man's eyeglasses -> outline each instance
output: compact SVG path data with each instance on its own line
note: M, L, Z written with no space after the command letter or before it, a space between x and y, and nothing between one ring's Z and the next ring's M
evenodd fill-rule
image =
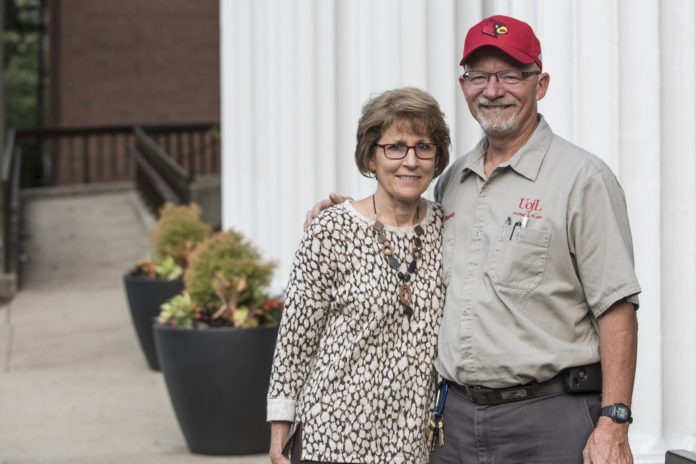
M482 71L468 71L463 74L464 80L470 85L476 87L481 87L487 85L491 76L495 75L498 82L499 83L506 86L515 86L528 77L541 74L541 72L539 71L502 70L494 73Z
M407 154L410 149L414 149L416 157L420 159L430 159L434 158L437 152L437 145L433 143L419 143L413 146L409 146L402 143L395 143L391 144L375 144L375 147L381 147L386 158L393 160L403 159Z

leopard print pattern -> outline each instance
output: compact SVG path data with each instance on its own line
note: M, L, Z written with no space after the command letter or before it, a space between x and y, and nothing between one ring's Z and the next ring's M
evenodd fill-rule
M436 376L433 366L444 301L444 290L441 271L442 208L428 200L427 214L420 224L425 232L422 236L422 255L417 262L417 269L411 280L413 316L404 315L398 293L401 283L395 270L389 266L377 240L377 232L371 227L374 221L363 216L348 202L326 210L308 227L294 259L284 313L277 341L268 396L268 419L302 422L302 452L304 460L356 463L425 463L429 460L424 432L434 396ZM414 227L401 228L385 226L387 240L394 246L394 256L408 263L415 236Z

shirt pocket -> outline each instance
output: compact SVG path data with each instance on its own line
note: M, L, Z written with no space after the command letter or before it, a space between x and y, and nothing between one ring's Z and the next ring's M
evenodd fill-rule
M503 287L526 291L531 291L537 288L542 280L545 270L550 239L550 232L541 230L522 228L518 227L511 239L504 236L499 238L491 269L491 276L494 284Z
M448 286L452 270L452 265L454 253L454 249L456 234L456 219L453 213L445 222L444 220L442 242L442 271L443 282L445 286Z

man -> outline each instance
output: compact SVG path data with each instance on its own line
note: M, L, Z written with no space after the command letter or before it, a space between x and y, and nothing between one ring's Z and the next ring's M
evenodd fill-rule
M640 289L634 272L632 242L623 193L614 175L601 160L553 134L543 117L537 113L537 101L545 96L551 77L542 71L541 44L528 24L506 16L493 16L470 28L465 41L460 85L470 110L486 134L473 151L455 161L437 183L435 196L446 212L443 239L443 278L448 287L436 366L448 386L443 416L445 444L434 451L431 463L501 463L506 464L633 463L627 436L636 359L638 294Z
M505 16L491 16L470 29L465 41L460 85L471 112L486 135L472 152L457 160L439 180L435 197L444 206L443 271L448 288L439 342L438 371L449 383L444 415L445 445L434 453L432 463L628 463L633 462L627 437L636 356L637 328L635 310L640 289L634 272L632 245L623 192L610 170L597 158L553 134L543 117L537 113L537 103L547 92L550 77L542 71L541 46L528 24ZM587 382L589 393L567 393L564 389L564 370L577 366L575 382ZM599 372L592 366L601 359L602 380L594 388L589 386ZM598 419L600 406L610 407Z

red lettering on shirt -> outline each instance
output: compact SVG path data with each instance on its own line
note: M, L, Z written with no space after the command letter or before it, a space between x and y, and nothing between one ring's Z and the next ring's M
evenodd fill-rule
M453 216L454 218L455 212L451 212L453 213L447 215L444 217L444 221L446 221L452 218Z
M535 211L542 211L542 208L540 204L540 199L532 199L522 197L519 204L519 209L524 209L530 212Z
M540 219L543 217L540 213L543 209L541 205L541 200L537 199L522 197L518 205L518 209L522 211L513 212L513 216L528 217L534 219Z
M543 217L543 215L538 215L529 213L519 212L513 212L512 215L522 217L528 217L532 219L542 219Z

